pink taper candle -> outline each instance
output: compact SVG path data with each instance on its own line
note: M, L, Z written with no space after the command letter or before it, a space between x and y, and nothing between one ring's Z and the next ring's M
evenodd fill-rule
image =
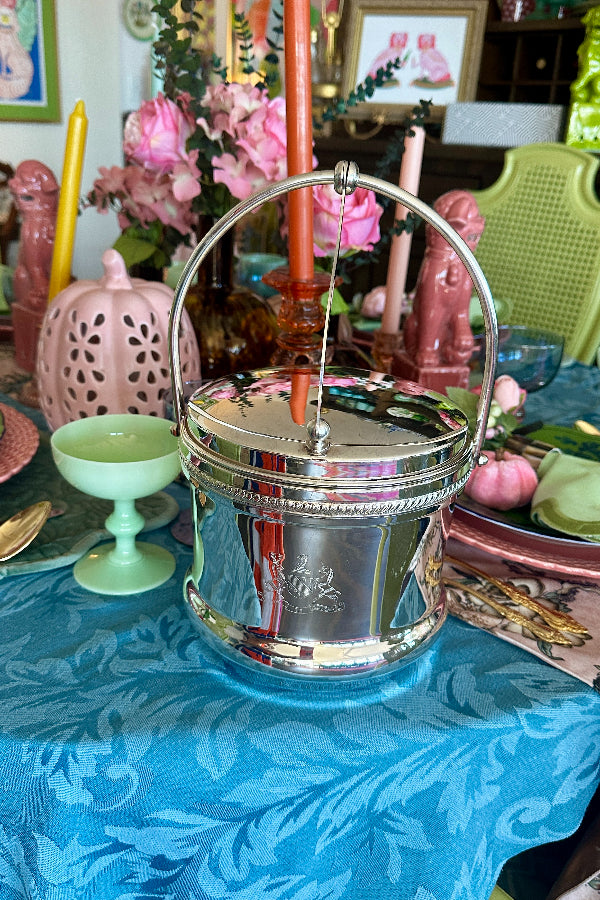
M283 5L284 27L287 152L288 172L289 176L311 172L313 167L311 81L310 0L285 0ZM289 269L291 280L310 281L314 277L312 188L303 188L289 193Z
M385 304L381 324L381 333L393 334L399 332L403 296L405 292L412 234L404 231L392 238L387 276ZM402 157L399 186L415 196L418 194L425 139L425 130L421 127L415 127L414 137L407 136L405 140L405 149ZM399 203L396 208L396 220L406 220L408 210Z

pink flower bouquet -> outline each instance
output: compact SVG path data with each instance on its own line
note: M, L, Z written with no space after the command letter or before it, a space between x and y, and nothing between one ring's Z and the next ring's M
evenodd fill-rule
M198 150L186 150L186 143L195 130L195 122L189 111L185 95L177 103L159 94L156 99L143 103L139 110L130 114L125 124L123 147L126 163L124 167L99 168L100 174L84 201L84 207L95 206L102 214L114 209L123 233L114 246L123 256L128 265L147 261L159 268L168 264L178 245L190 242L197 219L190 202L201 193L200 172L197 166Z
M217 59L208 64L202 53L190 53L190 46L202 15L187 3L188 17L183 23L174 12L177 0L159 0L160 14L163 24L154 47L158 70L164 70L164 93L144 103L127 117L123 139L124 165L101 169L81 207L95 207L100 213L116 212L122 232L114 246L121 252L127 265L146 262L160 269L195 243L201 217L220 218L237 202L287 176L285 100L279 96L272 96L278 61L276 43L271 41L260 72L255 67L249 26L240 12L233 13L243 55L239 59L244 76L254 76L243 83L229 82ZM349 256L359 251L371 251L379 239L379 222L382 210L371 193L359 188L347 198L341 254ZM321 186L314 191L314 252L317 257L331 257L335 243L340 198L331 187ZM392 63L388 72L380 72L367 89L358 85L354 101L363 99L394 73ZM277 204L285 235L285 203Z

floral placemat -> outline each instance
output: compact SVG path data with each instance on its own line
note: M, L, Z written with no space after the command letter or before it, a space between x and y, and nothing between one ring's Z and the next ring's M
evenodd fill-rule
M549 573L515 562L507 561L481 550L451 539L447 543L446 558L443 569L449 613L504 640L521 647L549 664L570 674L600 692L600 589L594 584L568 576L569 580L563 580L560 573ZM537 613L512 601L498 588L481 578L460 568L461 560L520 589L549 609L568 614L587 630L587 634L561 632L565 640L564 645L538 636L546 624ZM521 622L517 623L496 607L499 603L509 614L514 611ZM481 595L488 595L494 606L489 606L469 589L474 589ZM532 628L527 627L527 620L531 621ZM452 558L459 561L453 565Z

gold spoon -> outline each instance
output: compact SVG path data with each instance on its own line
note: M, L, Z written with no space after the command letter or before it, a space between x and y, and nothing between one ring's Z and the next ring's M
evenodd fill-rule
M8 560L26 548L37 535L45 523L51 511L51 503L47 501L41 501L17 513L0 525L0 563Z

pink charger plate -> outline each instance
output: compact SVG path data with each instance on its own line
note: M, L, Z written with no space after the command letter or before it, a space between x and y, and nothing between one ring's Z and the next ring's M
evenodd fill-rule
M453 514L450 537L462 543L512 561L524 564L549 572L559 573L597 582L600 578L600 543L593 543L516 526L502 520L501 515L490 509L482 513L468 508L463 504L469 500L462 497Z
M19 472L31 461L37 450L40 438L36 425L24 414L5 404L0 403L0 411L4 418L4 431L0 439L0 483L4 482Z

